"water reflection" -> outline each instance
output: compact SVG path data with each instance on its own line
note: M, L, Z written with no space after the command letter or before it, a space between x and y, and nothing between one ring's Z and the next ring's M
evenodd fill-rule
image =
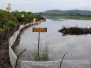
M41 45L39 46L44 47L46 43L47 40L50 44L48 45L49 49L49 53L54 57L54 60L59 59L62 57L65 52L67 52L67 54L65 58L67 60L73 60L78 59L76 60L83 59L90 59L91 57L91 46L90 48L91 41L90 43L91 38L90 37L91 35L82 35L78 36L76 35L62 36L62 34L57 31L62 28L64 26L70 27L74 26L73 27L77 25L77 26L82 27L88 27L88 29L91 25L91 21L89 20L72 20L68 19L63 21L54 21L50 19L47 19L46 22L42 22L40 25L34 26L35 27L42 27L47 28L47 31L49 32L44 33L40 33L41 43ZM23 48L27 48L27 50L33 51L36 47L37 49L37 44L38 40L37 42L38 37L38 33L34 32L32 32L32 29L34 27L31 27L29 28L25 31L24 30L24 34L22 34L20 39L19 46L17 46L16 51L19 52L17 51L22 49L22 46Z

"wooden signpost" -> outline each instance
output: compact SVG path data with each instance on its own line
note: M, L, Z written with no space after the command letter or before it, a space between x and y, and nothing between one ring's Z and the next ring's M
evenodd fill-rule
M39 56L39 50L40 38L40 32L47 32L47 28L34 28L33 27L32 32L38 32L38 58Z

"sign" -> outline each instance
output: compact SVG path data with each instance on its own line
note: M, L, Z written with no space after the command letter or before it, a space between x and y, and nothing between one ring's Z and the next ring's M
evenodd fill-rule
M39 52L40 48L39 50L40 40L40 32L47 32L47 28L34 28L33 27L32 32L38 32L38 58L39 56Z
M33 28L32 32L47 32L47 28Z

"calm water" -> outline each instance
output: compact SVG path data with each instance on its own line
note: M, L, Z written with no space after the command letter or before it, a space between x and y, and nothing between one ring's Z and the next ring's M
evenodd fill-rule
M42 23L36 26L31 27L25 30L21 36L19 45L17 46L16 51L17 52L21 51L22 48L26 48L27 50L32 51L36 49L37 48L38 38L38 33L36 32L32 32L32 28L35 27L40 27L47 28L47 32L41 33L40 34L40 46L42 49L45 45L46 47L46 43L48 46L50 55L55 59L53 60L57 59L60 59L66 51L67 53L65 57L66 60L77 60L86 59L90 59L91 57L91 37L90 33L89 35L79 35L81 36L74 35L70 36L72 35L63 36L62 33L60 33L57 31L63 27L63 26L70 27L78 26L79 27L89 27L87 28L91 27L91 20L80 20L64 19L60 20L62 19L57 20L47 19L46 18L46 22L42 22Z

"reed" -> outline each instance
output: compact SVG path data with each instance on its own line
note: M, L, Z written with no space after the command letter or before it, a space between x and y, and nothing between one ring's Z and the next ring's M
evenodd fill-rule
M48 61L49 59L49 51L48 46L47 44L44 48L40 49L39 57L38 58L38 53L37 49L34 53L34 60L37 61ZM36 53L36 51L37 51L37 52Z

